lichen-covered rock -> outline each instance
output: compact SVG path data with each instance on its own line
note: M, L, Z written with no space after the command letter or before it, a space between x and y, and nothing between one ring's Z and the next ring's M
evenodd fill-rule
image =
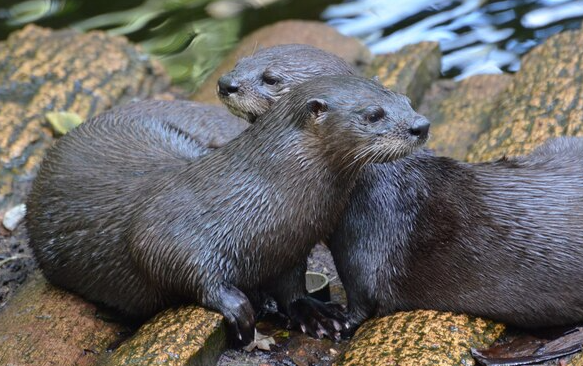
M72 30L53 31L30 25L22 30L11 34L6 42L0 42L0 132L0 209L23 202L23 197L46 148L52 143L52 133L46 118L47 112L72 112L85 119L116 105L122 104L134 98L144 98L166 89L169 82L161 67L124 38L109 36L102 32L79 33Z
M422 100L424 94L431 84L440 76L441 62L441 54L438 43L430 42L423 42L421 43L407 46L397 52L376 57L371 65L366 71L367 76L378 76L381 83L388 88L397 92L407 95L411 100L414 106L418 106Z
M583 366L583 353L578 353L580 354L575 355L571 360L566 362L566 365L571 366Z
M27 284L23 286L9 304L0 314L0 365L36 366L41 365L57 365L61 366L76 365L94 365L99 355L105 353L107 346L117 338L117 332L124 330L121 326L107 322L97 317L95 306L86 302L72 294L49 285L40 274L36 274Z
M110 356L106 356L100 361L100 365L122 366L127 365L165 365L170 366L215 365L222 351L226 348L226 340L225 329L222 316L195 306L189 306L176 309L170 309L158 315L150 321L142 326L132 338L124 343Z
M357 67L367 65L372 58L368 49L355 38L344 36L333 28L321 22L292 20L283 21L261 28L245 37L239 44L223 61L207 79L192 98L203 103L221 104L216 94L216 84L219 77L233 68L239 58L253 54L256 49L269 47L281 44L298 43L311 45L340 56Z
M488 125L490 117L498 104L503 91L507 88L512 79L512 75L504 74L497 75L477 75L453 84L453 90L446 92L444 98L435 101L428 107L424 106L420 112L426 116L431 122L431 138L426 145L435 151L436 155L447 156L460 160L466 159L469 149ZM434 83L432 88L439 88L439 83ZM450 83L453 81L447 80L443 83ZM436 93L442 92L438 89Z
M470 348L486 348L500 336L504 329L503 325L479 318L449 313L425 310L407 312L400 312L390 316L369 320L360 327L343 354L335 361L336 366L377 365L414 366L437 365L449 366L454 365L463 365L467 366L475 364L470 352Z
M480 161L496 159L505 155L513 156L526 154L550 137L566 135L583 136L583 59L583 31L569 31L551 37L544 43L534 49L522 59L522 67L501 97L501 101L491 119L491 127L483 134L472 148L468 156L469 161Z

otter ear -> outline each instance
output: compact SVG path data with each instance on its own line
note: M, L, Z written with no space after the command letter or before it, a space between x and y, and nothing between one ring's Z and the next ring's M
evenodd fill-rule
M326 101L318 98L314 98L307 101L307 107L308 111L314 120L316 124L322 123L326 117L326 113L328 110L328 106Z

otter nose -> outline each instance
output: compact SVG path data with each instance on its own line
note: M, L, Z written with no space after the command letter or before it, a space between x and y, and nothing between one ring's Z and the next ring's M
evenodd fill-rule
M218 83L218 89L220 94L226 96L228 96L235 93L239 90L239 84L232 78L227 75L224 75L219 78Z
M421 139L426 139L428 136L429 132L430 124L428 120L422 117L423 118L417 118L412 125L409 130L410 134Z

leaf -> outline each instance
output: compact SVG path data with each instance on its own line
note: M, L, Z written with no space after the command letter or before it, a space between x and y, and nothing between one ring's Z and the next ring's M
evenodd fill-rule
M276 343L273 337L264 335L255 330L255 339L242 349L247 352L251 352L256 348L260 350L270 351L270 346L276 344Z
M83 119L77 114L73 112L49 112L45 114L46 118L55 132L61 135L65 134L82 123Z

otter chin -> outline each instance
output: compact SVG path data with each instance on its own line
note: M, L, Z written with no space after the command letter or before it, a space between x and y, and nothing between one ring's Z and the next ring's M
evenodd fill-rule
M285 44L259 50L252 55L239 60L233 70L220 77L217 84L217 95L230 112L252 123L256 121L257 117L265 113L273 103L290 91L292 87L315 77L327 75L357 75L356 70L348 63L339 57L312 46L301 44Z
M256 315L251 300L259 290L276 299L280 309L310 334L337 337L343 315L335 308L308 297L305 286L306 259L314 244L331 233L347 203L357 175L370 162L391 160L419 146L426 138L427 127L415 113L396 119L407 100L372 81L352 76L318 77L295 87L239 136L219 149L198 155L200 144L189 135L168 122L161 113L146 117L120 113L114 109L88 120L60 139L47 153L27 201L26 223L33 251L41 269L50 282L134 318L144 319L174 304L195 303L223 314L235 339L247 344L253 339Z

